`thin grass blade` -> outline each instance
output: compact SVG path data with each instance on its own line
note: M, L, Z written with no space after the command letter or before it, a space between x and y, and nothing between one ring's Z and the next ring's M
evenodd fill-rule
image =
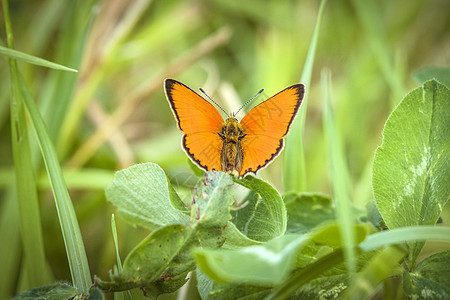
M306 92L297 120L292 126L290 133L286 138L286 144L284 156L284 192L301 192L306 190L306 173L304 152L303 145L303 133L305 121L310 83L317 43L320 30L320 26L324 10L327 0L322 0L320 6L316 24L310 46L300 82L304 84Z
M85 294L87 294L92 283L88 262L78 222L76 216L62 173L61 167L58 161L55 149L51 141L42 118L31 95L26 86L23 78L20 78L21 93L24 97L24 101L29 114L37 136L38 142L47 171L51 187L55 198L55 202L62 232L73 283L77 290Z
M324 116L324 129L326 140L330 168L329 172L331 179L333 193L333 197L336 207L337 219L340 225L340 229L344 243L343 247L348 271L351 275L356 269L356 258L354 250L355 238L355 234L353 228L353 221L352 206L349 195L349 178L348 171L344 156L342 144L340 140L332 107L332 102L331 73L328 71L323 71L321 82L323 96Z
M9 64L11 83L10 105L11 115L11 138L15 175L15 184L18 204L21 236L24 254L23 277L28 287L40 285L48 284L50 280L46 263L38 201L37 190L34 174L30 171L31 159L29 132L26 115L21 92L21 84L17 67L16 59L8 58ZM8 2L5 0L3 2L5 25L8 37L8 47L14 47L14 42L8 6Z
M32 64L49 68L59 70L73 72L79 72L75 69L74 69L43 59L26 53L11 49L0 46L0 54L5 56L9 58L25 62Z

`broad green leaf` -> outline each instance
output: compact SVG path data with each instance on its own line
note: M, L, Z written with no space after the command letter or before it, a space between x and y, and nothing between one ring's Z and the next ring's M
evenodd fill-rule
M432 79L408 94L390 115L385 125L382 144L376 151L373 167L373 186L374 194L378 208L387 226L391 229L399 227L418 225L434 225L439 217L443 207L449 199L450 191L450 142L447 135L450 131L450 92L448 88ZM412 253L409 258L409 266L413 265L423 246L423 242L410 243Z
M49 61L38 57L34 56L15 50L7 48L0 46L0 55L3 55L8 57L11 58L29 63L53 69L73 72L78 72L77 70L58 64Z
M345 241L342 237L342 231L339 225L334 221L319 226L311 231L311 240L318 244L327 245L333 247L343 247ZM362 224L355 224L352 229L354 232L355 243L359 243L365 240L368 235L369 234L374 231L372 224L368 223Z
M201 270L211 278L221 283L245 281L249 283L254 283L266 285L273 285L282 282L286 277L292 268L298 249L309 241L307 235L300 236L296 235L286 235L272 240L263 245L259 245L247 247L237 250L212 250L200 249L195 252L195 256L197 263Z
M230 187L233 183L231 176L223 172L210 171L206 173L205 178L197 185L196 190L195 199L194 199L196 207L194 207L196 216L196 223L200 224L203 228L208 227L224 227L231 217L229 212L229 208L233 201L230 192Z
M378 286L385 279L398 273L401 268L401 262L408 253L406 249L398 246L390 246L382 250L371 259L361 271L356 274L356 277L352 284L345 294L344 299L353 299L357 300L362 299L368 299L375 293Z
M348 287L348 276L345 274L341 274L335 275L321 277L314 279L307 283L302 285L290 298L291 299L340 299ZM271 298L274 299L280 299L278 298ZM270 297L265 299L271 299Z
M51 285L33 288L32 288L21 293L13 298L15 300L33 300L37 299L58 300L62 300L71 299L77 295L77 290L73 287L65 283L59 282Z
M309 234L299 235L293 234L285 235L271 240L261 245L251 246L235 250L197 250L195 254L198 265L202 271L215 281L223 283L244 281L248 283L259 284L269 286L279 284L288 277L289 272L293 270L296 264L301 263L301 259L300 251L311 242L321 245L325 245L333 247L342 247L343 243L340 234L339 226L335 223L331 223L318 227ZM363 241L372 228L372 224L359 224L354 226L357 242ZM295 258L300 259L300 261L295 262Z
M97 279L97 282L101 288L107 291L119 291L139 286L144 287L165 276L162 273L169 265L174 258L183 247L189 238L192 230L187 228L183 225L179 224L175 224L166 226L154 231L130 252L124 263L122 273L113 275L113 281L108 282Z
M409 227L399 228L378 232L370 235L362 242L359 245L363 250L368 251L390 245L413 241L431 240L435 240L450 241L450 227L432 226L413 226Z
M313 299L339 299L343 293L348 288L349 280L349 275L345 266L344 257L342 247L327 253L317 252L313 262L294 270L287 280L275 288L266 299ZM358 257L357 265L358 269L366 265L374 254L373 252L362 252ZM302 248L302 253L305 251Z
M287 194L284 199L286 205L288 221L287 224L287 231L291 233L305 233L310 231L310 230L323 222L334 219L334 209L331 200L328 196L322 194L306 193L297 195L295 194Z
M103 292L97 287L93 287L89 292L89 295L86 300L101 300L105 299Z
M258 300L261 299L270 292L269 288L263 286L253 285L245 283L219 283L212 280L207 276L198 268L196 269L197 281L197 287L200 295L203 300L229 300L232 296L232 299Z
M267 300L272 299L277 300L282 299L286 299L296 292L298 289L303 287L313 280L315 280L323 273L328 270L332 269L339 264L343 262L343 253L341 249L339 249L331 253L320 258L315 262L302 269L290 276L288 280L284 281L281 285L277 286L265 299ZM338 294L348 286L345 283L343 286L337 285L338 293L330 293L331 295ZM336 287L328 287L323 292L331 290L336 291ZM345 278L340 278L342 284ZM320 296L322 292L318 292Z
M132 251L125 260L123 267L123 275L127 278L144 283L154 281L160 277L163 271L182 248L189 237L190 230L185 228L183 225L176 224L167 226L153 232L134 249Z
M450 88L450 68L448 67L425 67L416 72L413 76L416 80L423 84L424 83L429 80L434 79L435 79L440 82L447 86L447 88Z
M266 241L284 234L286 230L287 220L286 208L279 192L267 182L253 176L247 176L242 179L236 179L235 182L253 191L255 194L248 197L248 204L242 209L233 212L233 222L236 226L243 234L252 239L259 241Z
M406 294L410 299L450 299L450 251L443 251L435 254L425 259L417 265L413 272L405 271L403 275L403 287Z
M227 227L224 229L223 234L225 238L225 242L223 246L224 249L236 249L248 246L250 246L262 244L263 243L258 241L250 239L246 236L230 221L229 223L228 221Z
M193 249L200 247L204 249L215 249L222 246L225 240L224 231L230 218L229 208L233 200L229 194L229 188L233 183L230 176L222 172L207 172L204 179L197 186L191 213L191 221L187 215L188 220L182 224L167 225L154 231L129 254L124 263L122 273L115 272L110 281L103 281L97 278L97 283L104 289L110 291L119 291L138 287L145 291L146 295L155 299L161 294L174 292L186 283L187 274L195 268ZM153 164L146 165L159 172L160 168ZM160 170L160 180L166 179L164 173ZM141 192L138 188L135 193ZM137 176L136 172L132 173Z
M189 216L178 210L171 205L170 192L169 183L164 172L158 165L151 163L138 164L117 172L111 185L106 190L106 196L108 200L118 208L119 212L123 214L132 223L141 225L150 229L170 224L185 223L189 223Z
M367 212L367 221L369 221L376 227L382 230L384 230L388 229L385 224L379 211L374 200L371 201L366 204Z

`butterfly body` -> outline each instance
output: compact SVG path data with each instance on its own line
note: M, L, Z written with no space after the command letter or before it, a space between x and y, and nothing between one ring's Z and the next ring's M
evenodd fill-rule
M221 170L227 172L231 173L235 175L240 173L242 169L243 158L243 154L241 146L241 140L245 138L244 128L239 123L237 119L232 116L230 116L226 121L222 127L222 131L219 135L223 141L223 146L221 152Z
M304 95L304 86L300 83L287 88L251 109L239 122L233 114L224 120L217 110L211 104L188 87L181 83L172 79L165 79L165 90L167 99L177 122L179 129L183 132L182 147L194 163L204 170L214 170L227 172L242 177L249 173L255 173L266 166L278 156L284 147L284 138L297 114Z

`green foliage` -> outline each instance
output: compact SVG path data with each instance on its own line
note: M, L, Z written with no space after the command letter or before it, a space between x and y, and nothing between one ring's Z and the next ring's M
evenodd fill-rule
M316 225L326 221L334 219L334 212L331 197L322 194L304 193L298 195L296 194L290 193L285 196L284 200L286 204L288 220L287 227L287 231L293 233L304 233L308 232L316 226Z
M0 71L0 239L4 242L0 248L0 299L37 299L141 299L165 294L163 299L358 299L449 298L449 186L449 68L443 64L446 48L442 46L448 33L447 23L450 1L435 3L417 0L379 1L271 1L262 5L258 0L168 1L14 1L2 0L0 30ZM201 87L228 111L234 111L260 88L266 89L257 102L300 80L306 87L305 100L288 136L283 154L255 177L234 178L220 172L205 173L188 161L179 144L181 139L163 93L162 81L167 77L175 78L193 87ZM117 213L110 233L110 218L114 208ZM52 283L54 278L72 281Z
M450 263L450 251L445 251L443 252L437 253L425 259L419 263L413 272L404 271L404 277L403 285L406 295L411 298L416 298L414 297L422 298L445 299L450 298L450 270L448 267Z
M423 225L431 225L435 224L450 196L450 181L448 180L450 172L450 141L447 137L450 121L450 90L432 79L424 83L423 87L418 88L409 93L396 108L387 121L383 133L383 143L376 151L373 168L373 185L375 199L379 210L387 226L391 229L404 226ZM411 269L423 246L423 242L414 242L409 244L412 252L408 261Z
M66 67L62 65L51 62L38 57L33 56L22 52L7 48L0 46L0 54L10 58L28 63L37 65L54 69L59 70L75 72L77 72L77 70L70 68Z
M56 300L64 300L71 299L76 296L77 292L75 288L70 285L66 283L56 283L51 285L47 286L38 287L27 290L13 298L17 300L30 300L34 299L41 298Z
M249 193L244 202L245 206L241 209L237 210L233 213L233 222L240 231L250 238L259 241L267 241L284 234L286 230L287 220L286 209L283 201L278 191L268 183L258 178L252 176L248 176L242 179L235 180L235 182L253 191L253 193Z
M134 224L143 226L147 228L152 229L165 225L177 223L183 223L189 221L189 216L175 208L170 200L179 196L170 192L169 184L163 170L158 166L154 164L139 164L124 170L117 172L112 183L106 190L106 195L110 202L117 206L121 215L129 220Z
M427 67L418 71L414 74L414 78L421 83L424 83L429 80L434 79L442 83L448 87L446 88L450 88L450 68L448 67Z

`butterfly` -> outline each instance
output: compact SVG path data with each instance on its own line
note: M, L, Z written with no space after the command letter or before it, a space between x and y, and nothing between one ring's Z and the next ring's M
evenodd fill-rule
M255 173L266 166L278 156L284 147L284 139L298 112L304 96L304 84L295 84L285 89L256 106L245 115L240 122L236 118L237 112L228 116L225 121L213 105L184 84L173 79L166 79L164 83L165 93L179 128L183 132L182 146L189 158L197 165L206 171L215 170L230 173L238 177L242 177L249 173Z

